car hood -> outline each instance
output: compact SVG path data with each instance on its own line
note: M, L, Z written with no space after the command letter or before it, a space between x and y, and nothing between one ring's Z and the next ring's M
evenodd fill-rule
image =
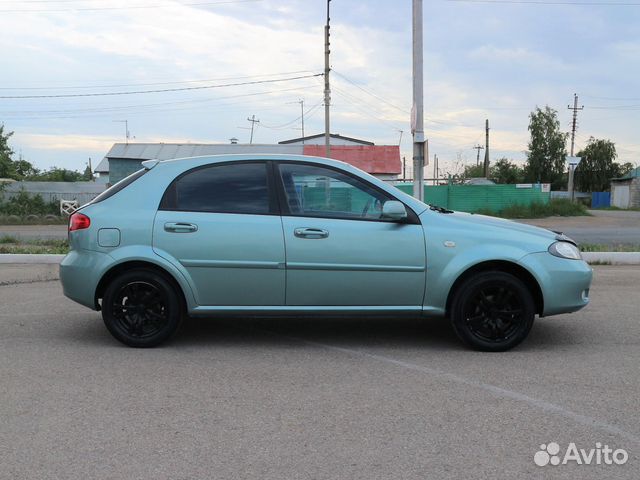
M550 230L495 217L461 212L443 213L431 210L427 210L420 216L429 215L429 220L425 221L425 225L435 222L444 227L465 232L467 236L482 239L492 238L517 242L538 244L545 249L552 243L558 239L558 234Z

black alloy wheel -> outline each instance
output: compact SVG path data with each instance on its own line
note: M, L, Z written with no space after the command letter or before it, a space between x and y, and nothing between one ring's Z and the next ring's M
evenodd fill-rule
M179 298L173 286L162 275L150 270L135 270L116 277L108 286L105 292L102 304L103 319L107 328L114 337L126 345L134 347L153 347L163 342L173 335L179 326L182 315L182 310Z
M473 348L486 351L504 351L514 347L524 340L532 327L535 315L535 305L531 294L523 282L513 275L503 272L491 271L478 274L465 281L455 293L451 309L451 319L456 334L467 344Z

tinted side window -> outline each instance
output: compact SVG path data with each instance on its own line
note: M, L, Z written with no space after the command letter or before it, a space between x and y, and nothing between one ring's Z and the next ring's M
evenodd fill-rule
M186 211L253 214L266 214L270 213L269 192L267 174L267 167L265 163L231 163L233 164L215 165L195 169L183 175L173 182L165 194L161 205L162 209Z
M289 163L280 163L279 168L284 188L286 202L289 210L293 215L314 216L349 219L380 220L382 212L382 206L390 197L355 178L335 170L320 166Z

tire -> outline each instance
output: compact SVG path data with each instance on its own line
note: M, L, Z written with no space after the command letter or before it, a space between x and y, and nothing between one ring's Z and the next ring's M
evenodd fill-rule
M154 347L166 341L178 330L183 316L183 308L178 294L172 284L162 275L152 270L137 269L120 275L113 279L107 287L103 297L102 306L102 314L104 323L111 334L126 346L144 348Z
M531 293L524 283L516 277L505 272L489 271L480 273L466 280L455 292L451 307L451 321L456 334L467 345L477 350L486 351L506 351L520 344L527 336L532 327L535 316L535 304Z

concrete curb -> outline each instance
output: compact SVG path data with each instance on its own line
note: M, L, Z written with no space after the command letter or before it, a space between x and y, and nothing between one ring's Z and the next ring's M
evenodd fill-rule
M640 265L640 252L583 252L582 255L585 261L589 263L596 263L616 265ZM45 254L0 254L0 264L59 264L65 255Z
M65 256L61 254L0 254L0 264L59 264Z

